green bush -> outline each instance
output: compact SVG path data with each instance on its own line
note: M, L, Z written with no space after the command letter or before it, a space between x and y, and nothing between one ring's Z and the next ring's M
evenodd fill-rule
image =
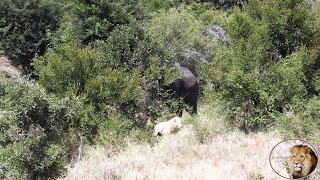
M45 55L35 59L35 67L39 75L39 83L45 87L50 92L58 95L61 97L72 97L77 96L82 100L83 109L80 114L81 118L77 128L80 129L87 138L93 140L98 131L99 124L113 113L118 113L129 118L134 123L138 124L143 123L133 117L141 111L142 94L140 84L140 77L138 72L134 70L128 71L125 65L122 67L112 67L113 63L109 61L113 57L103 58L107 52L101 53L104 49L100 45L105 43L101 42L94 45L97 47L87 46L82 46L77 43L72 43L62 44L53 49L49 49Z
M0 177L5 177L9 179L40 179L57 178L64 169L67 159L66 147L69 146L65 143L64 139L68 137L69 129L79 122L78 113L80 109L79 102L75 100L67 99L58 99L53 96L47 95L44 89L32 82L28 82L24 79L18 79L15 81L1 78L0 83L1 89L0 116L1 128L0 143L0 162L2 171Z
M316 132L320 127L320 102L319 98L313 98L309 100L305 108L301 113L300 118L304 120L306 121L302 127L306 128L304 129L304 133ZM306 127L307 126L309 127ZM310 129L307 129L308 128Z
M140 4L135 1L131 0L127 1L121 0L99 0L97 1L80 1L81 3L75 6L80 10L76 11L75 17L76 15L81 23L77 22L80 25L77 39L81 39L83 43L87 44L96 40L106 40L108 37L110 32L112 32L117 26L129 24L135 20L140 18L144 14L140 8Z
M116 149L119 150L127 146L129 141L132 143L138 143L147 142L152 144L156 142L156 138L153 134L153 129L148 127L141 127L137 128L137 127L132 120L118 113L113 113L109 115L109 116L106 120L99 125L97 136L95 142L99 144L107 147L111 147Z
M145 33L141 26L137 23L133 23L128 25L119 26L112 31L106 41L96 41L94 44L95 47L103 52L104 61L108 67L117 69L120 68L124 68L130 71L137 68L143 60L141 56L146 56L146 54L140 54L146 52L139 48L149 48L147 47L141 47L140 43L145 39Z
M270 50L272 52L276 52L283 57L285 57L295 51L296 51L299 46L304 45L309 47L314 45L313 41L315 34L315 30L312 26L315 21L314 15L308 10L312 7L306 0L291 0L277 1L274 0L270 1L264 1L266 2L258 1L256 5L249 6L248 11L251 14L256 13L252 16L255 18L259 18L267 24L269 30L268 34L270 41L271 39L272 46ZM255 8L259 7L261 8L259 11L253 10L253 12L250 10Z
M294 105L292 105L291 109L285 114L277 116L276 127L278 127L283 136L287 138L305 138L313 136L318 130L320 127L320 119L319 114L320 110L319 108L320 102L319 98L313 98L309 100L307 101L309 102L301 102L297 103Z
M117 112L121 113L126 116L131 117L135 115L135 112L138 112L141 99L142 99L142 95L139 83L140 79L137 73L128 73L122 70L118 69L112 69L108 68L104 70L102 75L96 77L89 80L85 87L86 93L86 99L94 104L99 112L107 115L113 112ZM132 120L134 121L134 117Z
M60 28L56 31L48 34L48 38L53 46L57 45L61 43L67 43L71 41L78 40L83 44L87 45L94 42L98 40L104 41L107 40L113 30L120 26L130 25L132 23L145 19L146 15L144 11L140 0L139 1L133 0L99 0L95 1L75 0L68 0L64 1L56 0L51 0L56 3L61 5L61 9L63 13L61 20Z
M50 43L46 36L49 33L53 32L59 28L59 26L61 15L60 7L55 3L39 0L3 0L0 5L0 50L18 65L21 65L29 70L30 64L36 53L43 55L47 49L47 45Z
M144 103L144 107L146 107L149 114L160 115L164 108L163 103L159 101L163 95L160 89L164 84L170 82L180 75L173 66L173 62L180 62L190 67L196 72L199 68L201 62L199 57L192 57L188 54L197 54L197 51L204 51L210 48L208 44L211 39L203 35L205 28L201 23L196 21L195 15L191 13L191 9L182 7L179 9L173 9L168 13L164 12L160 12L151 20L142 26L134 23L127 25L118 27L113 30L108 38L105 42L101 41L94 43L94 47L100 50L103 54L103 58L106 66L116 69L128 71L128 73L139 73L141 78L136 85L145 93L145 99L151 98L153 102L149 103ZM163 32L167 32L165 35Z
M319 35L319 30L313 26L319 22L314 17L314 11L307 11L311 8L306 1L299 0L273 1L263 1L255 0L249 2L242 11L235 8L222 26L226 30L227 35L230 39L230 43L223 44L212 54L213 62L205 67L204 78L209 84L210 89L221 94L223 98L227 100L231 111L230 116L232 121L245 130L252 130L258 128L264 128L268 127L274 123L274 114L278 112L283 112L291 104L305 99L316 94L316 91L311 91L310 86L315 87L317 82L316 74L319 72L313 68L317 63L316 55L318 44L313 39Z
M155 73L145 73L144 76L148 79L161 79L168 83L177 77L177 73L173 73L173 64L177 62L184 66L188 67L200 80L202 77L202 65L210 61L210 57L211 51L215 49L216 42L206 32L208 28L204 16L208 16L212 17L212 14L208 14L205 7L193 5L191 6L182 6L178 8L172 8L167 11L160 11L152 16L154 17L145 24L145 37L146 37L142 43L146 48L151 46L151 50L145 50L149 56L143 56L143 59L147 59L145 72L157 72ZM198 12L194 12L194 8L198 10ZM159 70L159 66L164 68ZM210 19L211 22L215 20Z
M127 137L131 131L133 127L133 126L132 122L128 119L125 118L118 114L111 114L107 120L100 124L98 132L97 142L103 145L108 146L115 146L124 147L125 145L125 137Z
M149 38L158 45L158 51L157 53L160 58L172 62L179 62L182 64L191 66L195 63L201 63L197 62L198 58L194 59L192 57L192 52L202 54L209 40L208 37L203 35L203 33L206 29L202 22L197 20L194 14L190 13L187 8L181 7L179 8L172 8L167 12L163 11L155 15L155 16L151 21L146 24L146 33Z
M146 11L151 13L154 12L155 12L162 9L166 9L166 10L173 6L173 2L170 0L142 0L142 3L145 10L146 8Z
M219 49L218 47L213 57L213 63L208 65L209 69L204 72L206 81L210 82L213 86L214 90L222 94L222 97L228 101L232 113L231 118L237 125L243 128L251 127L257 125L256 123L247 122L248 118L254 121L253 118L258 115L256 110L253 105L259 102L259 92L261 77L264 74L259 74L259 67L266 55L267 45L264 39L264 32L266 32L265 27L256 22L252 19L238 10L233 16L229 26L230 30L228 32L235 37L240 37L228 45L222 45Z
M159 11L164 10L168 10L171 8L175 8L184 5L205 5L211 8L218 9L227 10L235 6L237 6L241 8L249 1L245 0L142 0L142 5L145 10L150 13L158 12Z
M43 56L39 56L34 59L35 70L36 70L39 76L39 83L45 87L48 91L62 96L74 96L79 95L84 93L86 84L91 79L99 74L103 71L104 64L102 60L102 54L98 51L90 46L86 46L82 47L79 43L73 43L71 42L66 44L62 44L53 48L49 49L47 53Z

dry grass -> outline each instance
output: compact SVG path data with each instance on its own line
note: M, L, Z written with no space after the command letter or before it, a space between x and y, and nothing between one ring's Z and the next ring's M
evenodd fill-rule
M104 148L91 148L87 150L87 155L78 165L78 172L76 167L71 169L66 179L73 179L74 172L76 175L76 179L114 179L117 177L120 179L226 179L252 179L251 177L259 177L259 175L267 179L280 179L272 170L269 164L269 154L273 146L281 140L275 137L276 133L261 134L263 133L246 135L239 132L233 132L217 135L212 143L208 144L199 144L191 127L188 127L177 134L164 137L153 147L147 144L135 145L131 145L124 151L112 157L107 157Z
M281 140L277 132L244 134L235 130L230 131L222 122L221 118L213 117L211 113L207 114L202 113L197 121L204 127L208 127L205 131L211 128L212 132L204 133L207 136L204 142L199 141L198 129L192 123L186 126L176 134L166 136L159 138L159 142L152 146L148 144L128 144L127 148L119 153L111 156L104 147L87 148L84 158L71 169L70 167L65 179L79 179L83 180L88 179L157 179L190 179L194 180L201 179L231 179L239 180L252 179L256 180L265 179L269 180L276 179L281 179L272 169L269 163L269 156L272 149Z

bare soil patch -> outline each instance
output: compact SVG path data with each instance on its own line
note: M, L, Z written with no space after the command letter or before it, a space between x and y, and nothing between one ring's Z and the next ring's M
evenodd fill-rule
M12 65L10 61L7 57L3 56L0 55L0 71L1 71L8 75L12 77L16 77L20 75L21 74L20 70Z

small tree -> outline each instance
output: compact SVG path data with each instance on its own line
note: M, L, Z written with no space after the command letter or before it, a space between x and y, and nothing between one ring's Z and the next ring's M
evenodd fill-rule
M17 65L21 65L29 71L32 60L37 53L41 55L45 53L48 44L50 43L47 38L47 33L52 32L58 29L61 16L60 8L57 4L50 2L44 2L40 0L3 0L0 4L0 51L2 51Z
M140 75L134 70L129 71L124 64L123 66L113 66L113 56L108 57L101 51L108 47L99 48L102 42L101 42L94 45L95 47L89 46L82 46L77 43L72 43L62 44L53 49L49 49L44 56L35 58L35 67L39 75L39 83L45 87L49 92L54 93L62 97L72 97L77 96L82 99L83 106L83 110L81 114L81 121L78 128L83 130L85 134L91 139L95 136L100 123L104 121L112 113L118 113L135 121L134 115L140 110L139 106L142 100L142 95L140 87Z
M50 92L58 94L61 96L67 96L65 95L73 96L80 95L85 92L85 87L88 81L92 78L103 72L104 65L102 59L102 54L98 51L92 47L88 46L81 47L79 43L72 43L63 44L51 49L43 56L39 56L35 58L34 62L35 68L40 78L39 83L41 84Z
M76 22L80 26L79 28L80 32L77 34L79 39L85 44L93 42L96 40L106 40L108 37L110 32L112 32L117 26L130 24L132 22L136 19L140 19L143 13L139 6L140 4L135 1L131 0L127 1L121 0L108 0L88 1L84 1L80 0L80 4L75 4L79 10L75 14L78 18L80 22Z
M287 109L289 104L297 103L308 97L307 92L310 88L313 82L312 78L316 72L311 71L316 63L313 47L318 47L317 42L312 39L318 37L319 31L313 26L319 21L314 16L313 11L307 11L311 7L306 1L300 0L292 0L278 1L274 0L266 1L254 0L248 2L243 10L235 8L222 26L225 30L230 39L230 44L221 45L213 55L213 63L207 66L209 69L205 72L206 76L206 80L211 81L215 90L221 94L229 102L231 119L238 124L238 126L246 130L258 128L264 128L275 122L274 115Z
M57 178L64 169L68 155L66 151L68 145L65 140L69 133L71 128L75 128L79 121L78 114L80 107L80 101L68 99L60 99L46 94L45 90L34 83L24 79L20 79L13 81L1 78L0 83L1 94L0 101L0 126L1 130L0 139L0 169L1 167L0 178L5 177L9 179L40 179Z

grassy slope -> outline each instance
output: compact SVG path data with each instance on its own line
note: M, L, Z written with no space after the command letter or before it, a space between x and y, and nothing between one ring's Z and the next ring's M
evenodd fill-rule
M189 117L185 117L188 122L184 128L176 134L163 137L153 146L146 144L129 144L126 149L115 155L110 154L104 147L87 147L83 159L73 167L69 167L67 175L62 179L165 179L233 179L237 180L246 179L269 179L282 179L275 174L269 164L269 155L272 149L281 139L279 134L275 132L261 133L252 133L247 135L234 129L228 129L223 117L214 109L217 107L204 107L197 118L193 120ZM320 177L318 170L317 175L316 179ZM201 144L199 140L204 140ZM191 121L198 121L196 123Z

